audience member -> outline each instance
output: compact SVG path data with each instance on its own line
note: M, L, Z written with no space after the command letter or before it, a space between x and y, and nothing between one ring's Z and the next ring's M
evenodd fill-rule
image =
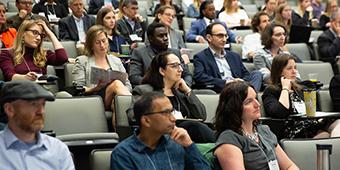
M186 16L191 18L195 18L199 17L200 13L199 14L199 9L201 5L202 2L203 4L204 0L193 0L193 1L189 6L187 10L187 12Z
M101 8L106 7L117 9L119 8L119 1L117 0L111 0L111 4L104 4L104 1L106 0L90 0L89 3L88 14L97 15L98 12Z
M51 22L55 22L62 18L66 17L69 14L68 9L67 9L61 4L56 0L40 0L39 3L38 3L33 6L32 13L36 14L43 13L44 13L45 17Z
M250 20L245 10L244 10L239 7L238 0L224 0L224 5L223 3L224 9L218 16L219 20L222 22L226 23L227 27L231 28L233 27L242 26L246 26L250 25Z
M171 25L173 21L176 16L174 8L171 6L161 6L157 11L156 13L154 22L159 22L163 24L167 29L168 35L167 35L170 42L168 45L168 48L172 48L177 49L185 48L185 44L184 42L182 33L178 30L171 28Z
M35 14L32 13L32 9L33 1L31 0L16 0L16 6L19 12L18 13L18 14L8 18L7 20L7 24L11 27L12 27L18 30L19 28L19 27L24 20L38 20L38 19L42 20L51 28L48 21L45 17Z
M263 47L261 44L261 35L263 31L268 24L270 24L270 20L269 15L265 12L261 11L257 13L256 13L252 19L251 23L251 27L253 32L253 34L249 34L244 37L244 39L242 47L242 59L247 59L250 61L252 61L256 51L262 48Z
M261 40L262 44L264 47L256 51L255 54L253 62L256 70L258 70L262 73L262 77L264 81L268 83L269 81L270 75L270 71L273 59L278 55L282 53L289 53L286 48L285 45L287 41L287 32L284 26L276 24L269 24L264 30L261 36Z
M324 61L325 62L330 62L332 65L334 73L337 74L339 73L339 69L336 62L337 62L338 58L337 57L340 53L340 13L339 11L337 12L332 14L330 20L330 28L324 31L318 38L317 42L320 55L320 60Z
M155 6L154 11L154 15L157 13L158 9L162 6L171 6L175 9L178 25L180 30L183 30L183 18L184 14L180 6L179 6L175 4L174 4L172 0L159 0L160 3Z
M240 56L236 53L229 51L224 50L224 46L228 37L226 29L222 23L213 23L207 26L206 33L206 38L210 46L194 56L194 64L195 68L194 73L194 79L197 85L204 88L208 88L212 89L217 92L221 92L225 84L231 81L245 79L243 80L250 81L258 92L261 88L262 76L260 72L256 71L249 73L243 64Z
M214 4L212 0L207 0L203 2L202 3L200 7L200 15L197 20L193 21L191 25L190 29L186 36L186 40L189 42L193 42L206 43L206 41L204 37L205 35L206 26L213 22L218 22L218 20L216 17L216 12ZM227 32L229 36L228 41L228 42L235 43L239 43L243 40L240 39L242 38L237 36L228 29L227 28Z
M4 3L0 2L0 39L1 41L0 48L9 48L13 46L14 41L16 37L17 32L15 28L10 28L6 22L7 19L6 14L6 7Z
M277 0L265 0L265 5L263 11L267 13L270 19L270 21L273 21L275 17L275 11L278 5L277 4Z
M320 17L319 23L319 27L323 30L325 30L329 28L331 24L330 19L330 18L332 14L337 12L338 10L338 4L336 0L327 0L325 11L323 13Z
M68 58L65 50L57 38L51 30L47 26L45 22L41 20L26 20L20 25L13 47L14 48L2 50L0 56L0 67L3 72L4 80L7 81L13 80L24 79L28 80L35 81L39 76L47 74L47 65L56 65L54 66L62 65L67 62ZM44 49L42 43L46 34L52 43L54 48L54 52Z
M263 94L262 98L264 106L265 111L267 115L273 118L286 118L291 115L305 113L305 107L302 86L298 84L297 79L297 72L295 59L292 55L286 54L280 54L280 56L275 57L272 64L271 69L271 85L266 88ZM333 124L331 121L324 124L320 123L316 124L314 121L306 120L299 120L298 118L297 122L304 122L304 126L299 128L307 128L307 132L312 134L306 137L313 137L317 138L324 137L329 137L329 133L330 134L337 136L339 132L332 132L332 129L339 125L336 120ZM280 128L280 132L284 132L284 137L295 137L295 133L299 133L300 131L294 129L295 124L291 121L286 124ZM300 129L302 133L304 129ZM293 136L286 136L291 135Z
M117 29L120 33L130 45L131 49L135 49L137 46L137 41L144 41L144 35L147 28L147 21L140 16L137 12L138 12L138 4L137 0L121 0L119 9L122 16L121 17L117 22Z
M322 0L312 0L311 7L312 5L313 11L313 18L319 19L321 15L324 10L324 5L322 4Z
M110 7L104 7L99 10L96 19L96 24L104 26L106 32L108 37L109 45L109 51L117 53L122 54L121 44L126 44L125 38L120 35L121 34L117 31L116 24L116 16L112 8Z
M297 11L293 11L292 14L292 25L305 26L311 26L311 22L313 9L311 5L311 0L298 0L297 3L298 1Z
M85 55L77 57L75 65L72 72L73 78L76 81L77 85L81 85L84 86L86 95L91 95L95 94L101 96L104 102L105 109L114 111L114 99L115 95L131 95L130 91L132 88L130 83L126 75L126 80L108 80L108 82L104 80L99 80L99 82L95 83L91 79L91 71L93 67L101 68L101 69L113 71L118 71L127 74L125 69L120 59L116 57L107 56L107 51L109 50L109 46L107 34L103 26L97 25L91 27L88 31L86 36L85 47ZM112 115L112 122L114 128L115 126L115 114Z
M208 126L203 123L199 121L186 120L186 118L195 119L199 119L203 122L206 118L206 114L205 107L186 83L181 77L183 70L182 64L178 58L174 53L167 51L160 53L156 56L153 59L150 66L143 79L141 85L135 87L133 91L133 95L141 96L149 92L155 91L159 91L163 93L168 97L174 108L174 114L175 118L181 120L177 125L177 126L185 128L188 132L191 138L194 142L201 143L206 143L215 141L214 133Z
M0 95L0 102L2 109L6 114L8 118L8 124L3 131L0 132L0 163L2 168L9 169L40 169L63 170L71 170L75 169L70 151L66 145L56 138L45 135L40 132L44 126L45 102L54 100L54 96L39 85L33 82L25 80L17 80L15 81L7 82L2 89Z
M278 24L284 26L287 32L287 35L289 35L292 23L292 10L289 4L286 3L278 5L276 12L275 18L273 22L273 23Z
M227 84L220 95L220 100L217 108L215 122L214 122L218 136L214 153L218 159L220 165L222 169L281 169L297 170L299 169L283 150L278 143L276 136L271 131L268 126L259 124L258 121L261 115L260 110L260 104L256 98L257 96L254 88L245 82L240 81L236 81Z
M66 17L59 20L59 38L62 40L67 40L78 41L84 44L86 36L85 38L85 36L87 31L91 26L95 24L95 19L93 16L87 15L84 11L84 4L83 0L69 0L69 7L72 11L72 15Z
M198 150L185 129L176 127L176 119L173 114L174 109L169 99L164 94L157 92L153 92L144 95L139 98L134 105L133 109L135 114L136 120L140 127L139 133L134 134L117 145L113 150L111 156L111 170L122 169L174 169L178 170L187 169L197 170L210 169L210 167Z
M278 6L282 4L286 4L287 2L287 0L277 0Z
M152 59L159 53L165 51L171 51L176 54L181 62L184 66L182 74L182 77L190 88L192 84L192 76L189 71L188 68L180 54L180 51L177 49L168 48L168 35L166 26L158 22L154 22L148 26L147 35L150 44L149 44L144 47L140 47L132 51L129 72L129 79L133 85L138 85L140 84L145 73L149 67Z

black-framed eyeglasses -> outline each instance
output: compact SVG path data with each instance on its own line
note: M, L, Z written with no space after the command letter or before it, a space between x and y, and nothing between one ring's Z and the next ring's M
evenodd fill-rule
M228 39L229 38L228 34L218 33L220 34L212 34L210 35L215 36L219 38L220 39L224 38Z
M170 109L167 109L162 111L158 111L154 112L144 113L144 115L159 114L165 115L168 116L172 115L174 112L174 108Z
M169 66L171 68L175 69L179 69L179 68L183 69L184 68L184 64L180 63L170 63L165 65Z
M28 6L32 6L33 4L33 2L25 1L20 1L17 3L20 3L27 6L28 4Z
M35 37L41 36L39 37L43 39L44 38L45 38L46 35L43 33L38 32L40 31L34 30L27 29L26 31L28 31L32 32Z

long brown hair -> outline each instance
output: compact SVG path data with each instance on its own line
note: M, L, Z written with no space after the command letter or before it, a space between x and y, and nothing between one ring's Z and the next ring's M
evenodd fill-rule
M290 18L287 23L285 23L283 17L282 18L282 13L284 9L284 8L289 7L290 7L289 4L285 3L284 4L280 4L277 8L275 12L275 16L274 21L277 25L278 24L285 26L286 29L288 34L290 33L290 29L292 24L292 19Z

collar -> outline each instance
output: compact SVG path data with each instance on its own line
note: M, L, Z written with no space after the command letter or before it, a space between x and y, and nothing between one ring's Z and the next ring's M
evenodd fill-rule
M25 144L25 143L18 139L9 128L10 127L6 126L3 133L4 133L4 139L6 147L7 148L16 147L16 144ZM35 144L35 148L43 148L47 149L46 142L47 141L43 140L43 137L40 132L36 134L37 136L37 143Z
M128 17L124 15L124 19L129 22L136 22L132 19L131 19Z
M331 28L329 28L331 33L336 37L338 37L338 36L335 31Z
M211 24L210 23L210 19L206 18L208 17L203 17L203 18L207 25ZM214 19L211 21L214 22Z
M140 152L147 150L152 150L147 146L138 138L136 132L133 136L133 140L135 141L133 144L137 151ZM155 150L160 146L164 145L162 144L166 145L166 143L170 140L170 136L168 135L163 135L160 139L160 141Z
M209 48L211 51L214 57L216 57L220 59L224 58L224 57L226 54L225 50L223 48L222 53L223 54L219 54L216 52L210 47Z
M72 15L76 22L77 20L78 22L83 19L84 15L84 14L79 18L75 17L77 16Z
M44 6L51 5L57 5L54 1L52 4L48 4L48 2L46 2L45 1Z

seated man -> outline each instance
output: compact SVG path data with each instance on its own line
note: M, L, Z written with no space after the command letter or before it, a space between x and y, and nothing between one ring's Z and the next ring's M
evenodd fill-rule
M193 42L206 43L206 40L204 39L206 27L210 23L218 21L216 17L216 12L214 4L212 0L203 1L200 7L200 14L199 18L195 21L192 22L191 25L190 29L186 36L186 40L189 42ZM229 36L228 41L229 42L234 43L238 43L241 41L241 37L237 36L228 29L227 28L227 32Z
M176 119L173 114L174 109L169 99L164 94L157 92L152 92L144 95L139 98L134 105L134 111L135 117L140 127L139 134L134 134L120 143L113 149L111 157L111 169L162 169L185 170L183 169L201 170L210 169L209 164L204 159L191 139L186 130L176 127Z
M168 43L167 28L162 24L157 22L153 22L155 23L150 24L147 30L147 36L149 41L149 45L142 47L137 48L132 52L129 71L129 78L133 86L134 85L139 85L145 73L149 67L151 62L155 55L163 51L171 51L176 54L184 65L182 76L188 86L192 86L192 76L189 71L187 66L184 62L182 58L179 50L177 49L168 48Z
M336 57L340 55L340 12L337 12L332 14L330 20L331 20L331 24L330 28L324 31L319 37L317 41L318 46L320 55L320 60L321 60L325 62L330 62L332 65L334 74L338 74L339 72L338 67L336 63L337 58Z
M72 15L66 17L59 20L59 38L62 40L66 40L79 41L83 43L85 42L85 36L87 31L91 26L95 24L95 18L84 13L84 5L82 0L69 0L69 7L72 11Z
M137 13L138 11L138 4L137 0L121 0L120 3L120 7L119 9L123 16L117 22L117 29L120 33L130 45L130 48L133 49L137 47L137 41L144 41L144 35L147 28L147 22L146 20L142 18L142 16Z
M90 0L89 3L88 14L97 15L98 11L105 5L106 6L112 6L114 9L118 9L119 7L119 0L111 0L111 4L105 4L104 4L104 0ZM105 2L106 3L106 0Z
M35 20L40 19L44 21L47 25L50 29L51 28L50 24L44 16L36 15L38 14L33 14L32 11L33 1L31 0L16 0L16 6L18 9L18 14L8 18L7 20L7 24L11 27L15 28L17 31L19 27L24 20L34 19Z
M44 126L45 101L54 101L54 96L49 92L39 85L31 81L25 80L14 80L5 84L0 93L0 104L8 118L8 124L3 131L0 132L0 167L7 169L38 169L61 170L71 170L75 169L71 155L71 154L67 146L59 140L41 133Z
M261 88L262 76L259 71L255 71L251 73L249 73L243 64L240 55L236 53L229 51L224 50L224 46L228 37L225 26L221 23L217 22L211 24L207 26L206 33L206 38L209 44L209 47L194 56L194 64L195 68L194 75L194 79L197 85L203 88L208 88L213 90L217 92L217 93L221 92L225 84L230 81L243 79L250 82L258 92Z

